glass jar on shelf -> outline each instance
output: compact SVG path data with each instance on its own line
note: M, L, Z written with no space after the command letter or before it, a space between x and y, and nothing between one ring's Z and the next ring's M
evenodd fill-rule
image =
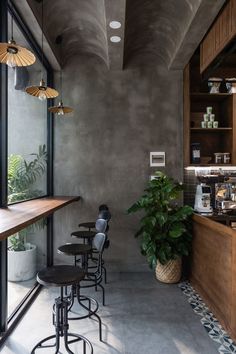
M214 160L215 164L219 164L223 163L223 154L219 152L215 153L214 154Z

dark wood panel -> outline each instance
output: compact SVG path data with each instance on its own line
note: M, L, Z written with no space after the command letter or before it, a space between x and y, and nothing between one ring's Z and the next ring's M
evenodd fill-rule
M232 155L231 162L232 164L236 164L236 94L234 94L232 98L232 124L233 128L232 135Z
M235 0L229 0L226 4L223 9L219 15L216 19L209 31L203 40L200 47L200 58L201 56L200 70L201 74L209 66L224 49L236 35L235 16L236 11L235 8Z
M67 196L56 196L54 197L47 197L29 201L24 202L13 205L6 208L0 208L0 240L6 239L8 237L44 217L46 217L53 213L57 210L67 205L80 200L79 196L75 197Z

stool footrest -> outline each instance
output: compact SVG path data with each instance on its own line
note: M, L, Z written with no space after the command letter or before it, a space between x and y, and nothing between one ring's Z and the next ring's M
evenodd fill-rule
M35 346L31 352L31 354L35 354L35 350L40 349L47 348L51 348L56 347L57 349L56 353L59 353L59 347L57 346L58 340L58 338L56 334L54 335L52 335L43 339L35 345ZM71 353L73 354L73 352L69 349L68 344L71 344L79 341L83 341L83 345L85 349L86 344L88 346L90 350L90 354L93 354L93 348L91 344L88 340L88 339L81 335L79 335L72 333L67 333L67 337L66 338L67 340L66 345L66 349L67 353ZM53 339L55 339L55 343L53 344L43 345L47 342ZM69 340L68 340L68 337L72 337L75 339Z

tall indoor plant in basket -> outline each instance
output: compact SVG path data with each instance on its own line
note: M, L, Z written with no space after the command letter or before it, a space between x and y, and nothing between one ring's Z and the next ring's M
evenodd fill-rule
M24 159L21 155L10 155L8 159L8 201L11 203L34 198L41 196L43 192L37 189L37 183L46 171L47 154L45 145L40 145L38 153L31 154L32 158L28 161ZM30 233L34 232L36 228L41 229L45 224L45 220L41 220L36 223L28 227L9 237L8 242L8 279L11 281L24 281L34 277L36 270L36 246L27 241L27 237Z
M156 178L150 181L144 195L128 209L128 214L142 210L144 211L144 215L141 221L141 226L139 230L135 235L141 237L141 253L147 257L147 260L151 268L156 268L156 276L158 280L169 283L179 282L181 275L182 256L188 255L191 247L191 217L193 210L189 205L179 206L177 201L180 196L183 186L158 170L155 174Z

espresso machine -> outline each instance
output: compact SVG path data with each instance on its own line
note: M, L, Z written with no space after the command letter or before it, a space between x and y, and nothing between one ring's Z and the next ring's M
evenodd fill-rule
M199 213L204 214L211 214L213 211L213 209L211 205L211 193L212 193L210 185L208 185L205 183L201 183L197 185L195 197L194 210Z
M235 178L229 178L229 180L225 183L217 183L215 186L215 192L216 208L225 212L236 209L236 189Z

